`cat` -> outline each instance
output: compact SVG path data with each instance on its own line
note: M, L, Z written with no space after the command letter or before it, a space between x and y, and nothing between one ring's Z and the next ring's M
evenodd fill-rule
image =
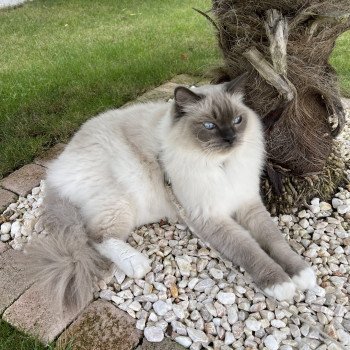
M57 301L67 307L81 307L91 297L94 275L99 275L106 260L114 263L131 278L141 278L152 269L149 259L125 242L134 228L166 218L175 221L179 219L178 214L166 191L164 180L164 174L170 180L173 192L186 213L193 231L202 239L235 264L243 267L252 277L254 281L266 294L279 300L292 299L296 289L306 290L316 285L315 273L303 259L290 248L264 206L260 196L260 177L265 159L263 132L259 117L243 103L244 77L240 76L233 81L218 85L209 85L190 89L180 86L175 89L173 102L158 102L139 104L106 112L86 122L74 136L63 152L49 167L47 175L47 193L44 199L42 222L51 235L32 244L27 253L39 280L50 287Z

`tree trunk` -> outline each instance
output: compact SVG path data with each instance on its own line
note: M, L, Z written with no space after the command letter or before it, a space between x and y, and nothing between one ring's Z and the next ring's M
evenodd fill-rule
M336 2L311 0L307 1L283 1L269 0L264 2L236 0L214 0L212 9L218 32L219 45L223 53L225 65L215 79L216 82L234 78L245 71L250 72L247 87L246 103L259 113L265 125L269 163L273 170L305 176L321 172L332 149L332 139L341 129L344 123L344 113L340 99L335 73L328 61L338 35L350 28L350 1L341 0Z

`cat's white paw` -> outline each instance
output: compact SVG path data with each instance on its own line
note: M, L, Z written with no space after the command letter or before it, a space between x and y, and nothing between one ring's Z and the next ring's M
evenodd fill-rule
M147 257L125 242L114 238L110 238L100 243L95 243L95 247L100 254L106 257L116 264L128 277L138 279L144 277L151 269L150 261Z
M307 267L307 268L303 270L298 274L292 277L292 280L298 289L302 290L311 289L316 286L316 277L315 273L311 267Z
M141 253L137 252L137 253L132 254L129 256L125 257L119 261L118 266L128 277L133 278L139 279L144 277L151 269L150 261L146 256Z
M293 297L295 293L295 285L291 281L289 282L282 282L284 283L274 285L268 288L264 288L264 293L268 295L269 296L281 301L284 300L292 300Z

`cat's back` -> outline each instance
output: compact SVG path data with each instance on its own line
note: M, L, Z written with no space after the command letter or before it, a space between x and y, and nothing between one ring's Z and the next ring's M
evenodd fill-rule
M150 134L154 135L159 122L164 116L169 108L169 104L160 102L137 104L123 108L111 110L103 113L87 121L75 135L70 143L70 147L79 146L83 143L101 142L101 145L107 146L113 141L117 139L121 141L126 138L126 139L140 135L141 137L150 135Z
M110 178L117 172L125 172L140 171L134 167L139 167L140 159L153 159L158 147L157 134L160 122L165 116L169 108L169 104L161 102L137 104L124 108L107 111L87 121L73 137L62 154L53 162L49 166L47 179L49 184L57 188L61 188L65 194L84 185L100 184Z
M169 108L168 104L160 102L148 103L131 105L125 108L110 110L92 118L83 124L73 137L62 154L60 158L68 157L70 154L75 158L90 156L96 154L115 152L115 147L121 147L129 142L137 144L141 142L145 147L147 143L152 143L156 135L156 131L160 121L164 116Z

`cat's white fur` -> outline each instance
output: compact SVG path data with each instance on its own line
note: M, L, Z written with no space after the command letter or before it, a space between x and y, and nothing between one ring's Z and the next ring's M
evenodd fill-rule
M163 189L163 173L156 168L155 157L159 152L161 141L158 136L163 132L167 133L166 126L162 121L169 118L170 103L150 103L128 107L127 111L122 109L108 111L88 121L73 138L59 158L51 164L48 171L47 180L49 186L59 191L60 195L67 198L80 209L85 219L90 222L92 216L95 222L91 224L98 227L98 221L103 223L112 215L118 214L116 219L121 220L130 213L125 213L124 207L131 206L135 214L130 220L133 227L139 226L151 222L155 222L165 217L176 219L176 214ZM136 150L130 148L126 142L132 142L136 146L141 144L145 154L140 160ZM119 205L115 206L117 198Z
M150 262L148 258L144 255L128 244L126 242L112 238L110 238L100 243L95 245L98 252L109 259L124 272L127 276L139 279L143 277L147 273L151 270Z
M221 217L228 217L240 207L253 200L259 196L259 179L264 160L264 148L263 133L257 115L251 111L247 113L248 121L242 144L236 147L234 152L221 155L214 155L203 156L203 151L196 151L193 145L178 142L178 138L187 131L177 129L161 134L166 136L162 141L162 158L165 169L170 178L173 190L188 215L194 218L200 217L205 218L212 216ZM240 95L233 95L232 100L235 105L244 108ZM164 119L165 129L170 130L170 119ZM204 90L208 92L208 86Z

